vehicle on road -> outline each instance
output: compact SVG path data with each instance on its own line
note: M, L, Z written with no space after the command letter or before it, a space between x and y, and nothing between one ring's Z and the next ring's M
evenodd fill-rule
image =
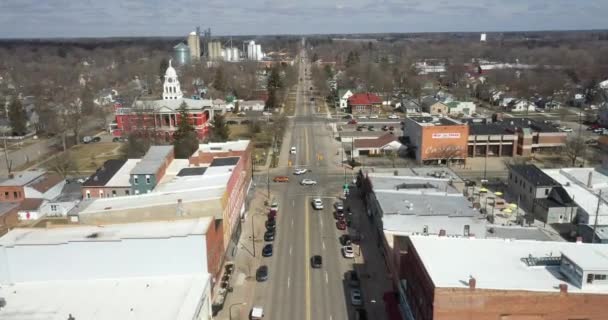
M367 116L363 115L360 115L356 117L359 119L367 119Z
M320 198L316 198L312 200L312 205L315 210L322 210L324 208L322 200Z
M395 129L394 126L389 126L389 130L392 131Z
M342 212L344 209L343 203L341 202L335 202L334 205L335 210L338 212Z
M295 175L300 175L304 174L308 172L308 170L304 168L298 168L300 169L295 169L293 173Z
M321 268L322 266L322 257L319 255L314 255L311 259L311 266L314 268Z
M351 239L350 235L344 234L339 237L339 241L342 246L350 245L352 243L352 239Z
M274 241L275 237L275 230L269 230L264 233L264 241Z
M355 306L361 306L362 304L362 297L360 289L354 288L350 290L350 296L351 304Z
M352 246L348 245L343 247L342 248L342 253L345 259L346 258L354 258L354 251Z
M396 114L392 114L387 117L390 119L399 119L399 116L395 115Z
M354 287L356 287L355 288L360 286L360 281L357 272L353 270L349 271L348 271L345 276L349 286Z
M364 131L362 130L366 127L361 125L357 127L356 130L357 131Z
M346 124L352 124L356 125L358 122L356 121L358 120L352 119Z
M294 146L292 146L290 150L291 155L292 154L296 154L296 147Z
M126 137L114 137L112 140L112 142L128 142L128 138Z
M268 267L265 265L261 265L257 270L256 275L256 279L258 282L262 282L268 280Z
M273 182L289 182L289 177L285 176L276 176L273 178Z
M266 244L263 248L262 253L263 257L271 257L273 254L273 245L271 244Z
M573 132L573 129L568 127L560 127L559 130L563 132Z
M254 306L251 311L250 314L249 318L252 320L262 320L264 317L264 312L262 307L258 306Z
M347 226L345 221L343 220L338 220L336 223L336 225L337 229L341 230L345 230Z
M343 220L345 217L345 215L343 211L335 211L334 214L334 218L337 220Z
M82 142L86 144L91 143L99 142L101 141L101 137L98 137L86 136L82 138Z
M306 185L308 186L313 185L317 185L317 181L310 179L305 179L301 180L300 184L302 185Z
M368 131L374 131L375 130L374 126L370 125L367 127Z
M377 115L370 115L369 118L372 119L377 119L380 117Z
M388 125L384 125L383 127L382 125L382 129L381 127L382 131L388 131Z

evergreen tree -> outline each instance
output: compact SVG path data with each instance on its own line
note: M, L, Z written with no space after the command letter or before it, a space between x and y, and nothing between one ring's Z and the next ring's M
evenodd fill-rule
M180 117L177 130L174 134L174 139L173 143L174 147L175 158L182 159L186 159L189 157L197 150L199 142L197 136L194 126L190 123L187 110L187 105L184 101L180 106L179 111L179 115Z
M11 102L9 106L9 121L14 135L18 135L20 136L25 134L27 130L27 117L26 112L21 102L15 97Z
M94 104L94 99L93 94L89 86L85 86L82 91L81 94L81 104L82 102L81 108L82 112L86 115L90 115L94 113L95 109Z
M226 81L223 73L223 69L220 65L216 70L215 76L213 82L213 88L217 90L222 92L225 91L226 87Z
M277 89L269 89L269 94L265 104L265 108L268 110L272 110L277 107L276 90Z
M215 113L212 123L213 125L212 134L210 140L213 142L224 142L229 139L230 131L229 127L228 127L224 116L219 113Z
M169 65L168 60L165 58L164 58L160 61L159 70L159 77L162 83L164 80L164 76Z

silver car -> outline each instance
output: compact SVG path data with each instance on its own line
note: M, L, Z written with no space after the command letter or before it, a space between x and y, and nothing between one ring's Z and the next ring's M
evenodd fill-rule
M360 306L363 304L361 292L359 289L355 288L353 288L352 290L351 288L350 294L351 304L355 306Z
M310 179L304 179L299 183L302 185L308 185L308 186L312 185L316 185L317 183L317 181Z

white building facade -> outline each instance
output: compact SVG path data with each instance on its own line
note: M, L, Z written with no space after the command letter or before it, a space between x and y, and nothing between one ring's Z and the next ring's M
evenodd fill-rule
M172 60L169 61L169 66L166 71L164 79L163 90L163 100L174 100L181 99L183 96L177 74L175 70L172 66Z

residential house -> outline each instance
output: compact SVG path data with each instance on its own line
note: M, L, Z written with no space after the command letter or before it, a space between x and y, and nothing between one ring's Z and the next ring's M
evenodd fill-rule
M338 91L338 106L341 110L345 110L348 106L348 100L353 94L353 92L349 89L342 89Z
M521 99L517 100L514 99L504 107L506 110L512 112L533 112L537 109L536 108L535 104L529 101Z
M462 115L469 116L476 112L476 107L475 103L471 102L456 101L452 101L447 103L448 109L448 113L452 115Z
M118 191L112 192L112 189L106 188L106 185L123 166L127 162L126 160L112 159L104 162L104 164L82 184L81 190L83 199L102 198L109 197ZM130 186L129 184L128 189L130 194Z
M63 187L60 194L54 199L45 202L40 206L39 211L40 217L66 217L70 211L77 207L82 199L82 183L72 180L68 180Z
M57 196L66 182L58 175L41 170L29 170L10 174L8 178L0 182L0 202L20 202L27 198L32 198L51 199Z
M31 220L37 220L41 217L39 209L45 200L37 198L27 198L20 203L18 209L18 216L20 221Z
M372 93L356 93L351 96L347 101L349 110L353 114L367 115L369 114L380 113L382 104L382 99L378 96Z
M375 139L355 139L353 143L353 149L352 153L354 157L358 157L364 155L381 155L387 153L385 152L393 151L399 154L403 147L394 134L390 133L386 133L386 134Z
M239 102L239 111L260 111L258 112L264 111L265 107L265 102L262 100L251 100L247 101L243 101Z
M428 113L432 115L446 115L449 113L449 109L447 105L443 103L431 96L428 96L423 98L421 104L421 108L422 112Z
M174 153L173 146L151 146L144 157L133 168L130 172L130 183L132 194L141 194L151 192L164 175L167 167L174 158Z
M397 109L406 114L419 114L422 110L421 106L420 105L416 100L408 98L404 98L399 102L397 103L396 108Z

